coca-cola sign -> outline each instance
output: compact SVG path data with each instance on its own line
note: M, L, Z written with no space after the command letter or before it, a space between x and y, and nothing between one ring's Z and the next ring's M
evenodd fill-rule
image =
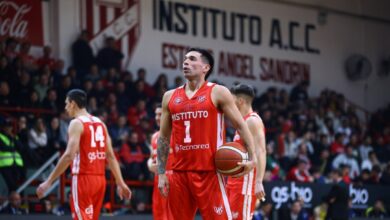
M43 35L42 12L42 4L40 0L0 0L0 39L2 40L6 38L11 36L21 40L26 40L30 41L34 45L43 45Z

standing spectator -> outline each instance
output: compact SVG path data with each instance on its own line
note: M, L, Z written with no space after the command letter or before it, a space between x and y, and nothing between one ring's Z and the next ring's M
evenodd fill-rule
M19 215L23 215L28 214L26 209L22 208L21 205L21 198L20 194L15 191L12 191L9 195L9 204L2 210L1 211L2 214Z
M89 33L87 30L83 30L79 36L79 37L72 45L72 55L73 65L79 73L83 75L87 73L94 61L95 60L91 46L89 44Z
M16 190L19 184L19 181L25 177L23 160L20 154L21 146L17 139L12 132L13 128L12 120L8 118L6 119L1 118L0 125L1 130L0 131L0 172L4 179L8 188L9 192Z
M124 56L121 51L117 49L115 43L115 39L112 37L107 37L105 40L105 47L101 49L98 53L97 58L97 63L100 69L101 68L105 73L108 69L112 68L116 68L119 72L121 69L121 60L122 60Z
M348 218L348 200L349 198L347 185L342 181L342 175L340 170L333 170L331 174L331 180L334 185L332 187L326 198L326 200L328 203L328 209L326 217L327 220L347 220Z

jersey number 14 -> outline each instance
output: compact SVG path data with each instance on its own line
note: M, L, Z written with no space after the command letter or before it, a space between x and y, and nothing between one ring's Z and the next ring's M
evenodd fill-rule
M96 127L96 130L93 129L95 128L91 125L89 125L89 128L91 132L91 147L96 147L96 142L99 142L100 147L104 147L105 145L105 137L103 131L103 127L100 125Z

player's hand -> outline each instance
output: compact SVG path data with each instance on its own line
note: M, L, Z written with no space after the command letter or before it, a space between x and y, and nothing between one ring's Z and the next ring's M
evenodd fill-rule
M126 199L126 200L130 200L132 195L132 192L131 191L125 183L123 183L117 186L117 193L121 200Z
M45 181L39 185L36 191L36 193L39 199L43 198L46 191L51 187L51 182L50 184L47 180Z
M249 173L256 165L256 162L252 160L251 161L239 162L238 161L237 165L242 167L245 169L242 172L232 176L234 178L240 177L245 175Z
M265 196L266 196L262 181L256 180L255 185L255 194L258 199L262 202L266 201L265 200Z
M149 171L150 171L154 173L157 173L157 163L153 162L153 161L150 157L147 162L147 167L148 165Z
M169 182L166 174L159 174L158 179L158 188L160 192L163 197L167 197L169 192Z

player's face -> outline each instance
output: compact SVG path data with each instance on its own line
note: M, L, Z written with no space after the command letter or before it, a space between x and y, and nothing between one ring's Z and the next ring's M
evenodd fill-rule
M73 117L74 111L74 102L72 102L67 98L66 97L65 104L65 109L69 116Z
M155 117L156 123L159 127L160 126L160 122L161 118L162 110L161 108L156 108L155 113Z
M203 62L200 52L192 51L186 54L183 63L183 71L185 78L190 79L197 78L195 77L205 76L205 75L209 68L209 65Z

